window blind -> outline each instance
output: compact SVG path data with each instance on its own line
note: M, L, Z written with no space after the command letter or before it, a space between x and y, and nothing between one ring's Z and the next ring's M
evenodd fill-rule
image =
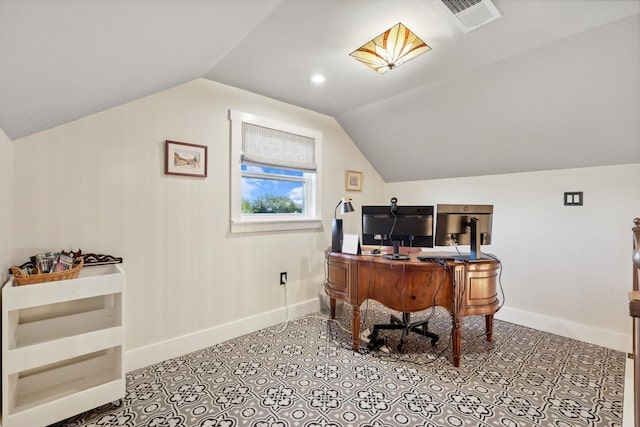
M315 156L315 140L312 138L243 122L242 127L242 150L241 161L245 164L286 168L315 172L317 168Z

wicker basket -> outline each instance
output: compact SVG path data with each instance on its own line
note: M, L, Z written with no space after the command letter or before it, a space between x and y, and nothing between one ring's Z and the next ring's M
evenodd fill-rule
M14 277L14 283L19 286L33 284L71 279L77 278L84 264L84 260L83 257L76 257L73 262L73 267L65 271L59 272L40 274L28 274L22 269L16 266L11 266L12 273Z

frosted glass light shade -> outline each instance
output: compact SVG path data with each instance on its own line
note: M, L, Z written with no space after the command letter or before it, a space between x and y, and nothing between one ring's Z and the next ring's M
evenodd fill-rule
M378 36L350 54L353 57L369 67L382 74L424 53L428 52L431 48L401 23L399 23Z

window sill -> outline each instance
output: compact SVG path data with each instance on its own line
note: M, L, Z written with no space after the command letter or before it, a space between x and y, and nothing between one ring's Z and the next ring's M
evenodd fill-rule
M231 221L231 233L267 232L274 231L308 230L316 230L322 228L322 220L318 219L307 219L285 220L252 220Z

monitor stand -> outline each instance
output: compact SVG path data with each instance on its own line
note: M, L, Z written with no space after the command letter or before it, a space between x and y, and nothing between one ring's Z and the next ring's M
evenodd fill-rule
M394 239L393 244L393 254L386 254L382 256L384 259L395 260L409 260L411 256L401 254L399 253L400 241Z
M478 218L471 218L470 222L471 230L471 236L469 260L478 260L482 258L480 246L481 239L479 231L478 222Z
M454 260L457 261L475 261L489 259L489 258L482 257L478 258L477 255L473 254L460 254L454 256Z

